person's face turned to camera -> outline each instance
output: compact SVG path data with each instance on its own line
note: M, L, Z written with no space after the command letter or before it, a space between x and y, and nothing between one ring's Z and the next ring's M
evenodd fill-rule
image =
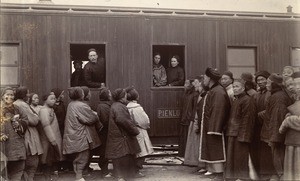
M88 57L91 62L93 63L97 63L98 56L96 52L95 51L91 51L91 53L90 51Z

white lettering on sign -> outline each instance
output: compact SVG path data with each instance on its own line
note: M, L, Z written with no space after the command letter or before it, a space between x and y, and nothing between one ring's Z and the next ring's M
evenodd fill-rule
M160 108L162 109L158 109L157 112L157 117L160 118L180 118L181 116L181 109L172 109Z

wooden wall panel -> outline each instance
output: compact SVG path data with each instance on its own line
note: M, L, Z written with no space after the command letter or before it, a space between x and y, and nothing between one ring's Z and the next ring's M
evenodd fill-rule
M36 92L42 95L49 92L51 88L58 87L64 89L70 86L70 56L69 43L106 43L106 49L107 85L112 89L134 85L140 93L140 102L150 117L151 121L150 136L177 136L179 119L156 119L157 108L172 108L181 106L183 89L151 89L152 69L152 45L158 44L165 45L185 45L185 66L186 76L190 78L204 73L207 66L217 67L221 72L226 70L226 52L227 46L257 46L258 56L257 69L273 72L280 72L283 66L289 64L290 46L300 46L300 38L299 33L300 25L299 21L274 21L233 19L189 18L142 16L121 16L101 15L31 14L6 13L2 15L1 42L19 41L22 45L21 84L28 86L31 91ZM93 92L93 105L97 106L98 92L95 88Z

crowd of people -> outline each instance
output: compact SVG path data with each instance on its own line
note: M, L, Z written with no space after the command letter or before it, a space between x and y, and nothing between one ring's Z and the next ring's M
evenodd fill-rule
M198 172L207 176L214 176L229 180L300 180L300 84L300 70L294 67L286 66L283 70L282 74L272 73L265 71L260 71L253 75L250 73L242 73L240 77L234 79L233 73L227 70L221 74L218 70L211 68L207 68L204 75L196 77L185 82L185 90L183 102L182 118L180 124L179 155L184 157L184 164L190 166L194 166L198 167Z
M283 70L282 75L261 70L254 75L250 73L243 73L239 78L235 78L232 72L226 71L221 74L218 70L211 68L206 69L205 74L185 81L185 87L182 112L182 118L180 122L179 155L184 157L184 165L198 167L198 172L208 177L213 176L228 180L270 180L300 180L300 71L287 65ZM100 101L96 110L92 110L88 103L91 98L89 87L70 87L67 91L70 101L67 106L63 101L65 92L57 88L53 89L47 94L42 97L44 105L39 105L39 96L35 93L30 93L26 87L19 87L15 89L8 87L1 91L1 174L4 179L13 180L33 180L38 168L44 175L46 180L53 180L61 170L74 170L76 176L75 180L84 180L83 175L88 169L93 155L98 155L98 163L104 177L114 176L119 180L131 180L132 178L145 176L140 172L147 155L153 154L153 147L147 132L150 127L150 120L143 108L138 102L140 93L133 87L119 88L111 92L107 87L100 88L98 94ZM113 172L109 172L108 165L110 159L113 164Z
M153 152L153 147L146 130L150 128L150 120L140 104L137 102L139 99L139 92L133 87L129 87L125 89L119 88L112 92L108 88L104 87L99 90L99 95L100 103L95 111L88 105L91 98L91 94L88 87L72 87L68 89L68 95L70 100L66 110L64 101L64 91L57 88L53 89L47 94L43 96L43 106L39 105L39 96L35 93L30 93L26 87L19 87L15 89L8 87L1 92L1 172L1 179L17 181L20 180L32 181L38 169L44 174L46 180L54 180L58 178L59 171L74 169L76 180L84 181L83 174L89 171L89 165L93 155L99 155L98 161L103 177L112 177L112 175L121 181L144 176L140 171L143 167L145 157ZM109 160L112 160L113 166L113 172L109 172L108 167Z

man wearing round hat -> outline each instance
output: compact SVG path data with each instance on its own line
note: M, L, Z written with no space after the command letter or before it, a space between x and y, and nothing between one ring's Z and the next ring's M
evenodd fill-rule
M270 96L270 92L266 89L267 80L270 75L270 73L266 71L260 71L255 74L255 82L258 86L258 91L256 95L255 94L256 114L256 118L254 126L254 133L250 148L250 156L254 167L256 172L259 177L259 179L270 179L271 175L275 174L275 170L272 163L271 149L266 142L262 141L261 142L260 135L261 131L263 122L264 121L257 116L261 114L265 111L267 102Z
M210 90L204 98L204 102L203 109L204 112L201 121L203 125L201 125L200 150L199 155L199 161L206 163L206 171L205 175L210 175L219 173L223 173L224 169L224 163L226 162L225 149L224 134L225 125L228 120L230 109L230 101L226 91L219 83L221 75L216 69L211 68L207 68L205 72L203 84Z
M266 111L259 116L264 119L261 134L261 140L267 143L271 148L273 165L275 169L276 173L276 179L280 179L283 173L283 165L284 161L285 149L284 141L285 135L279 133L280 126L285 118L286 114L289 112L287 108L289 106L293 103L287 94L283 89L283 76L273 73L268 77L266 88L271 94L266 107Z

